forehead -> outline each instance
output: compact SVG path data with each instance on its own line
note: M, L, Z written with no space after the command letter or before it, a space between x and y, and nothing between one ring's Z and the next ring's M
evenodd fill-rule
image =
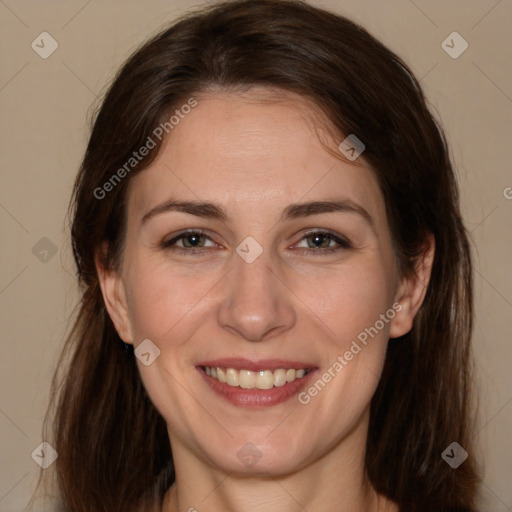
M328 122L310 101L294 94L261 88L254 88L245 92L213 92L195 96L199 103L188 114L184 115L166 138L158 156L152 164L133 179L130 188L129 211L143 211L168 198L212 200L236 208L262 202L269 209L300 200L347 198L357 201L377 216L383 213L382 197L373 172L361 159L354 165L336 155L338 142Z

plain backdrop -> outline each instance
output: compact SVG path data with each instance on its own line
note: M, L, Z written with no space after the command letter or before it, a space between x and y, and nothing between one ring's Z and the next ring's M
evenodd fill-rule
M77 296L65 215L72 184L87 142L89 115L119 66L140 43L187 10L202 5L194 0L110 1L90 0L46 1L0 0L0 94L1 122L0 226L2 246L0 258L1 377L0 418L0 511L22 511L33 490L39 469L30 455L42 441L41 425L48 399L49 384ZM459 179L464 217L473 241L477 312L474 339L480 394L478 442L485 457L485 472L482 487L483 511L503 512L512 510L512 386L510 328L512 313L511 251L512 177L509 152L512 138L512 46L510 42L512 0L326 0L313 3L331 9L358 21L408 62L419 79L448 136ZM43 48L30 46L46 37L45 52L58 43L57 51L42 59ZM448 44L458 54L466 41L469 47L455 59L441 45L450 36Z

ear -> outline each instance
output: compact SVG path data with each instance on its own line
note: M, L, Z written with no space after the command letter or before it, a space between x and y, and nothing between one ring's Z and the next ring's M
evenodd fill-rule
M95 264L104 301L107 311L116 329L120 338L126 343L133 344L133 338L126 297L126 290L122 279L117 271L105 269L104 263L99 250L95 257ZM102 249L104 255L105 253L105 245Z
M424 249L418 260L416 267L416 273L408 277L403 277L395 294L396 314L391 322L390 331L390 338L397 338L409 332L412 328L414 319L424 300L430 279L435 250L435 238L430 232L426 237L424 244Z

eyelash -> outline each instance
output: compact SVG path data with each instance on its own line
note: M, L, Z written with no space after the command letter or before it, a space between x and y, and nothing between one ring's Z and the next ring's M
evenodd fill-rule
M343 249L349 249L353 247L349 240L344 237L341 237L329 231L320 229L305 233L299 242L313 235L318 235L327 237L328 239L337 243L339 247L321 248L306 248L294 249L301 252L305 251L317 255L323 255L336 252ZM206 237L208 240L213 241L207 236L206 232L200 229L191 229L181 232L171 239L162 242L161 247L164 249L169 249L180 253L186 255L192 254L197 255L201 255L204 251L208 251L210 248L187 248L176 246L175 243L189 235L198 235Z

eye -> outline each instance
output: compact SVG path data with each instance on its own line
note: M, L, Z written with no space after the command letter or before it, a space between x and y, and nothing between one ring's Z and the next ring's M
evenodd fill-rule
M201 252L202 249L206 249L209 247L214 247L217 245L201 230L187 230L178 234L169 240L161 242L162 248L176 250L183 253L196 252ZM204 244L209 241L211 245L206 245Z
M325 230L317 230L307 233L295 247L294 250L306 251L309 254L321 254L332 253L344 249L352 248L350 241L344 237ZM210 239L204 231L197 229L190 229L179 233L170 239L162 242L161 245L163 249L168 249L186 254L194 253L196 254L201 253L213 247L218 247L218 245Z
M295 247L299 248L301 250L305 250L310 253L317 253L322 254L335 252L344 249L352 248L350 241L344 237L324 230L318 230L307 233Z

